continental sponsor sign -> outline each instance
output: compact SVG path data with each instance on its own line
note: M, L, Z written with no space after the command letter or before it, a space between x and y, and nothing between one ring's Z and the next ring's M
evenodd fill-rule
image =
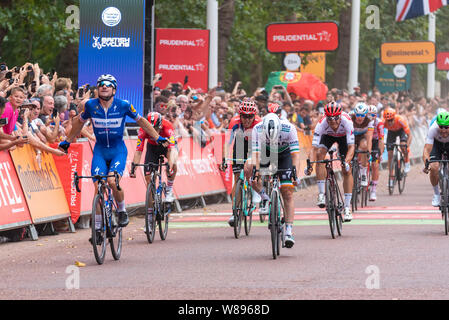
M383 43L381 46L381 62L384 64L427 64L434 63L436 54L435 46L434 42L428 41L407 41L403 42L395 42Z
M23 192L29 208L32 219L34 223L44 222L56 220L70 216L70 211L66 199L62 184L52 156L44 152L42 154L42 162L40 166L36 159L36 153L34 149L27 144L22 148L18 148L10 152L19 179L22 186Z

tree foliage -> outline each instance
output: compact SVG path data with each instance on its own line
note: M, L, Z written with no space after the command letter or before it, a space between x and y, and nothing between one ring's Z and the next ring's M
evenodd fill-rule
M68 16L66 13L67 6L72 4L79 5L79 1L43 0L15 0L8 3L6 0L0 11L0 29L7 32L0 44L0 56L7 62L9 66L22 66L26 61L38 62L41 67L47 70L55 67L57 57L61 50L71 43L77 43L79 37L78 30L66 28L66 20Z

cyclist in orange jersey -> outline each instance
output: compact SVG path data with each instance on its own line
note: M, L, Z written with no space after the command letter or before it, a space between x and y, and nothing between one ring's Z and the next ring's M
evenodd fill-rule
M393 184L392 178L391 165L393 154L394 147L390 144L395 144L397 137L400 137L401 150L404 155L405 164L404 171L407 174L410 170L410 164L409 151L408 147L410 146L412 140L412 136L407 121L401 116L396 114L396 111L392 108L385 109L383 114L384 122L384 127L388 130L387 139L388 162L389 174L390 178L388 183Z

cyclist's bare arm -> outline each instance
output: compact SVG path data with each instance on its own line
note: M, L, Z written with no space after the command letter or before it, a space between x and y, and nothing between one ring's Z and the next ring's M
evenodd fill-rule
M355 149L355 144L352 144L348 145L348 151L346 157L345 162L349 164L353 158L354 157Z
M72 128L67 136L66 141L70 143L72 143L75 138L80 134L84 126L84 122L81 119L81 113L73 118L72 119Z
M148 135L156 141L159 137L159 135L154 128L148 121L145 117L140 117L136 122ZM165 144L164 147L168 146L168 143Z

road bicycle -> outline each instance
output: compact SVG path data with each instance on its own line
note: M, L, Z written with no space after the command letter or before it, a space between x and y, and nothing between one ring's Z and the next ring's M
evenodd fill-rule
M392 195L394 191L394 188L397 182L399 192L401 195L405 187L406 178L406 174L404 171L405 163L404 156L402 152L401 148L407 148L407 145L403 145L396 143L390 143L392 144L387 144L387 148L388 147L394 146L393 153L393 158L390 165L390 171L393 174L389 178L388 184L389 194Z
M158 163L153 163L151 162L143 164L139 164L131 163L131 174L134 175L136 167L145 167L150 177L150 182L147 187L145 202L145 232L149 243L153 243L156 231L156 224L158 227L161 240L166 240L168 232L169 216L172 210L171 204L165 201L166 193L167 195L166 187L166 183L162 181L162 168L165 167L167 171L169 168L168 162L164 162L164 157L162 156L158 158ZM152 208L152 214L148 209Z
M283 202L280 191L280 179L279 175L286 172L291 172L293 181L297 181L296 166L291 169L279 169L274 173L270 173L267 175L263 175L268 178L268 182L271 186L271 190L269 199L268 228L270 231L271 236L272 252L273 259L277 259L280 254L280 249L285 247L285 224L284 213L285 211ZM261 170L253 169L253 179L256 172Z
M245 233L247 237L250 233L252 222L252 215L256 207L253 203L252 198L252 189L251 185L246 178L244 174L244 169L242 168L239 173L239 177L235 183L235 191L232 206L232 210L234 218L234 235L237 240L240 236L242 223L242 220L244 223ZM246 161L241 159L224 159L227 161L241 162ZM228 166L224 163L224 169Z
M371 152L371 157L368 163L369 163L369 167L367 170L367 175L368 185L366 188L366 192L363 193L362 200L362 205L363 203L365 207L367 207L368 201L373 189L372 181L371 181L373 174L373 163L378 162L379 162L379 158L380 152L379 150L375 150Z
M449 207L449 171L448 162L449 164L448 153L444 152L441 160L426 160L425 167L428 170L431 163L438 162L439 164L439 175L440 195L440 204L439 208L440 208L445 225L445 234L448 235L449 233L449 211L448 213Z
M343 168L344 164L344 160L342 159L334 158L335 150L330 149L328 153L331 158L312 162L307 158L307 167L309 171L312 164L325 164L326 171L325 190L325 204L328 217L331 235L334 240L337 236L342 236L342 227L344 219L343 220L342 214L344 207L344 202L338 183L336 175L333 169L333 161L340 161Z
M115 260L119 260L121 255L122 245L122 228L118 226L117 209L112 190L109 186L106 181L107 178L114 178L118 190L121 190L119 183L119 176L116 171L110 175L80 176L75 171L74 176L74 184L76 189L80 194L79 181L81 179L96 179L98 182L98 189L93 201L91 217L91 225L92 235L90 241L92 245L95 258L98 264L103 264L106 252L107 239L110 245L112 255ZM102 217L101 222L101 227L97 231L95 224L97 212Z
M352 171L353 179L353 186L351 202L352 207L352 211L355 212L358 208L358 204L360 201L360 206L363 207L364 201L367 197L367 187L363 187L361 184L361 177L360 164L358 160L358 154L368 154L368 151L363 151L357 150L354 152L354 156L351 162ZM369 186L369 182L368 169L366 178Z

